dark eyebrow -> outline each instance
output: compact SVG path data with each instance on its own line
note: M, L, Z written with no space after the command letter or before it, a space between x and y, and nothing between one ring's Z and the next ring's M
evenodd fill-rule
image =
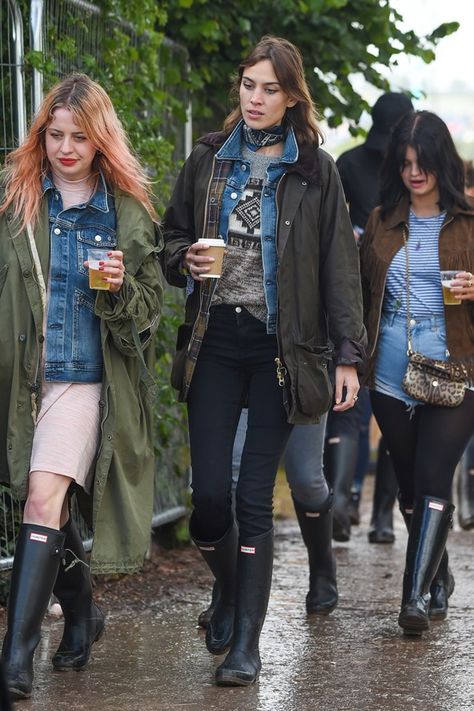
M264 87L265 86L275 85L280 86L280 83L277 81L273 82L268 82L264 83ZM255 81L251 78L245 75L243 75L242 78L253 83L255 83Z

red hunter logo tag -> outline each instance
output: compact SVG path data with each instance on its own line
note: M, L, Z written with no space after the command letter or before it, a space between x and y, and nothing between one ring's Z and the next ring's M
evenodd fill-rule
M256 548L253 546L243 546L243 544L240 548L240 550L242 553L251 554L255 554L256 552Z
M37 533L33 532L30 532L29 539L29 540L43 543L47 543L48 539L48 535L46 534Z

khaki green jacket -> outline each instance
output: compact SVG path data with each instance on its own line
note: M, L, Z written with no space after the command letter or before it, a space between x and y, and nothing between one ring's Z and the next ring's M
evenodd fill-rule
M152 396L143 363L137 354L136 343L141 343L148 371L153 368L154 352L153 336L158 326L163 291L154 224L143 206L130 196L117 191L115 197L117 216L117 247L124 251L125 281L117 299L107 292L97 292L95 313L101 318L101 335L104 364L104 376L101 401L101 433L92 494L81 497L83 510L88 511L95 535L91 559L93 573L132 572L141 566L149 539L152 512L154 467L152 408ZM0 219L0 481L10 485L14 498L26 499L34 426L32 411L32 396L41 390L41 367L43 308L26 231L19 232L10 208ZM49 232L47 199L34 232L44 276L47 282L49 270Z

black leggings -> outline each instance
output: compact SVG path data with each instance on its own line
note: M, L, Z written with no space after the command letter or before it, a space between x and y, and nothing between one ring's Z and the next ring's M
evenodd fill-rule
M232 453L237 426L243 404L248 405L248 424L236 492L236 512L241 538L255 537L272 529L273 488L279 462L292 428L287 422L282 390L277 381L275 358L278 352L276 336L266 334L266 326L239 306L220 305L212 308L210 320L197 361L188 399L188 411L192 472L192 499L194 507L194 535L204 541L217 541L226 531L232 519Z
M407 411L407 406L400 400L371 390L371 401L374 414L385 440L393 462L399 486L402 505L408 508L412 506L415 499L425 496L432 496L447 500L451 500L451 488L455 469L474 430L474 392L467 391L462 404L455 408L426 405L416 406L413 413Z

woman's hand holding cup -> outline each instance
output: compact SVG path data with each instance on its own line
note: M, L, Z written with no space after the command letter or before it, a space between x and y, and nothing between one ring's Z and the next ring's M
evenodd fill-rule
M223 240L209 240L201 239L190 246L186 252L184 259L184 264L195 281L202 281L208 277L219 278L221 274L224 251L225 244ZM208 250L212 250L209 254L205 254Z

